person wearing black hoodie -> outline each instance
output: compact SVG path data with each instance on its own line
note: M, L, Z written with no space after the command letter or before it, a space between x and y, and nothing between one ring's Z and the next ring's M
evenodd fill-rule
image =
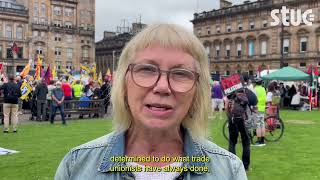
M5 83L0 87L0 91L4 94L4 102L3 106L4 120L4 128L3 132L6 133L10 132L9 131L9 119L11 119L13 127L13 132L17 133L18 115L18 101L21 96L21 91L19 87L16 83L14 77L15 76L9 76L9 82Z

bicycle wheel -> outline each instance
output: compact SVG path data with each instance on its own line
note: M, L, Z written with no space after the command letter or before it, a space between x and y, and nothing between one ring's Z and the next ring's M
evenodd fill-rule
M223 135L228 142L229 140L229 130L228 125L228 121L227 119L223 125L223 130L222 128Z
M265 119L265 137L266 141L270 141L273 142L277 141L283 136L284 130L284 124L281 118L278 119L276 116L270 116Z

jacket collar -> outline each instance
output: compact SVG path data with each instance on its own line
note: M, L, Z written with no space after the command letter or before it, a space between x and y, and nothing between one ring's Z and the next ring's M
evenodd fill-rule
M98 171L103 172L109 172L110 168L116 166L126 166L126 162L114 162L110 159L113 157L121 156L125 156L125 135L126 131L121 131L123 132L114 133L110 138L103 158L100 163L99 161ZM205 156L201 150L200 144L195 141L194 140L191 135L190 131L187 129L182 127L184 136L184 148L185 156L189 156L190 162L184 163L183 167L184 166L187 166L189 168L192 166L197 167L201 166L205 166L205 162L195 162L191 161L192 156L193 157L201 157ZM205 172L198 171L194 171L193 173L200 174L204 174Z

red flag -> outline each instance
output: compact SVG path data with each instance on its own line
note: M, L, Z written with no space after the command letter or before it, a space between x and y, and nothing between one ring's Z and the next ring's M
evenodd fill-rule
M19 49L16 43L14 41L11 48L13 52L17 54L19 51Z
M315 76L319 76L318 68L316 67L315 66L315 71L314 72Z
M309 67L307 71L307 74L311 74L312 72L312 65L309 65Z
M44 76L44 77L46 84L50 84L50 81L54 79L53 78L51 71L50 64L49 64L46 72Z
M3 65L4 64L0 63L0 73L2 71Z

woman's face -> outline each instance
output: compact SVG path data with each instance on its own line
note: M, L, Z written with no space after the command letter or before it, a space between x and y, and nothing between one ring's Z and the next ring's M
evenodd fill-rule
M191 90L182 93L172 90L168 82L166 73L162 73L157 83L153 86L147 88L138 86L134 81L130 70L126 76L128 102L133 118L133 122L134 126L142 127L152 129L168 130L176 128L180 126L182 121L187 114L193 100L195 93L196 85L193 86ZM196 62L192 56L184 51L170 48L164 48L157 44L153 44L147 48L136 53L134 64L147 64L159 67L161 70L168 71L176 68L190 70L196 72L195 64Z

